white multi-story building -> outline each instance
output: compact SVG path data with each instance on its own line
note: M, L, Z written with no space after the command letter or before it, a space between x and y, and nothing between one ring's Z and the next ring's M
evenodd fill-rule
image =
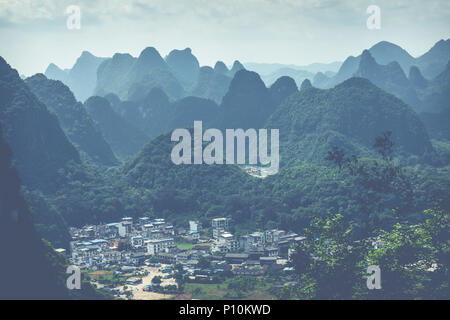
M135 236L131 238L131 242L132 246L136 248L138 247L142 247L144 244L144 238L140 235L136 235L138 236Z
M199 222L197 221L189 221L189 232L191 233L195 233L200 231L201 230L201 226Z
M100 253L100 248L96 247L82 247L84 248L80 248L72 253L72 260L75 265L81 266L85 266L89 267L94 265L94 261L96 256L99 251Z
M118 232L120 237L125 237L131 232L132 222L130 221L123 221L118 224Z
M155 255L160 252L167 252L171 249L170 248L174 247L174 239L172 238L167 238L163 239L154 239L146 240L145 243L147 246L147 250L148 254L153 255Z
M227 232L222 232L216 239L213 243L211 247L211 252L214 253L220 252L222 253L233 252L239 249L240 246L239 241L236 240L232 234Z
M214 229L218 229L221 228L227 230L229 229L231 219L230 218L226 218L222 217L220 218L216 218L212 219L212 226Z
M222 234L226 232L225 229L221 228L214 228L213 231L213 237L214 239L218 239Z
M254 250L258 248L264 247L265 239L265 233L263 232L255 232L241 237L240 240L240 247L244 249L246 251L250 250Z
M257 244L264 244L265 242L265 233L263 232L254 232L249 235L250 239L251 237L251 242Z
M102 261L106 264L115 264L120 263L121 259L121 252L116 249L118 248L110 248L110 250L104 251L101 256L102 256Z

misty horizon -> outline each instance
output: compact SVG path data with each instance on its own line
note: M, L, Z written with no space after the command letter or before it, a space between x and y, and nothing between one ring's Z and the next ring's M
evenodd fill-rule
M355 57L360 55L364 50L368 49L381 42L388 42L398 46L398 44L383 40L374 43L366 48L361 48L361 50L346 56L340 60L336 60L330 59L330 61L313 61L310 63L284 63L277 61L260 61L254 60L244 61L237 59L233 59L229 61L225 61L219 57L210 64L204 64L198 57L195 51L191 47L179 48L174 48L164 53L159 51L158 47L151 45L144 46L136 55L129 52L115 52L108 56L97 55L95 52L87 50L81 49L78 56L73 61L73 62L66 65L59 65L56 63L51 61L46 65L42 66L41 70L30 74L22 73L20 69L12 65L12 67L16 68L20 74L27 77L37 73L45 73L46 69L52 64L63 70L70 70L75 64L78 58L85 52L89 53L96 57L108 59L113 57L116 54L129 54L134 58L138 58L141 52L147 48L152 47L158 51L163 59L166 59L170 52L176 50L180 50L191 49L192 53L199 61L201 67L206 66L214 66L216 62L220 61L224 62L227 68L231 69L233 65L234 61L238 61L245 65L262 65L297 68L299 69L315 65L328 65L337 64L341 65L347 58L351 56ZM414 55L409 52L407 48L402 48L413 57L418 58L427 52L438 42L447 40L449 39L437 39L437 41L423 52L417 55Z
M350 55L354 56L381 41L388 41L399 45L415 57L420 56L440 40L450 38L448 17L450 10L449 2L442 1L430 1L425 4L415 1L380 1L375 4L381 8L381 29L369 30L366 26L366 21L369 16L366 11L371 2L361 1L287 1L234 1L207 3L195 1L188 4L181 1L173 1L169 4L158 1L129 0L125 1L98 1L88 6L86 1L69 2L48 0L29 2L0 2L0 38L4 45L0 54L26 77L44 71L51 62L63 69L71 68L82 51L88 51L98 57L110 57L119 52L137 56L145 47L154 46L164 58L172 49L191 48L201 65L213 65L218 59L230 66L235 59L245 63L276 63L303 66L315 63L328 63L345 60ZM69 5L78 5L81 10L81 29L69 30L66 26L68 15L65 11ZM32 60L28 55L29 51L35 53Z

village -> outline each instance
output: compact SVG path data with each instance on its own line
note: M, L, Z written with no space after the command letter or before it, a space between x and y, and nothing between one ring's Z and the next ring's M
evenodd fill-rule
M120 297L148 299L161 299L177 292L178 283L175 278L175 273L187 282L196 283L211 283L220 275L235 276L251 276L260 277L269 272L290 274L294 270L288 263L294 244L306 239L293 232L276 229L253 232L239 237L234 236L230 230L233 222L230 218L220 217L212 219L209 226L203 227L199 221L189 221L187 226L176 228L163 218L151 219L147 217L136 218L124 217L120 222L85 226L81 228L71 228L70 254L63 249L56 250L68 256L72 264L89 273L92 281L99 288L103 287ZM101 275L106 270L114 270L114 277L121 280L100 283L93 275Z

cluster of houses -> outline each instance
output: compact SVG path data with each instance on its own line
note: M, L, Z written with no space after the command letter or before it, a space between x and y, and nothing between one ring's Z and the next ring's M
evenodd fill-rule
M255 232L242 236L238 239L229 232L229 228L232 220L228 218L216 218L212 220L213 236L213 241L211 247L211 253L221 253L225 254L240 251L249 253L252 252L259 252L261 256L272 257L288 257L289 249L293 243L303 240L305 238L299 236L295 233L277 229Z
M119 222L115 223L87 226L80 228L71 228L71 258L73 263L81 268L100 269L105 267L122 265L137 266L145 264L151 264L152 259L161 263L172 264L178 263L186 267L195 268L201 256L208 259L214 268L205 271L206 275L220 271L229 270L236 274L260 274L270 269L282 269L286 267L292 245L305 239L294 233L276 229L251 233L237 238L230 232L231 218L214 218L211 222L211 228L206 233L199 221L189 221L189 230L181 228L175 230L172 224L168 223L163 219L151 219L144 217L134 220L126 216ZM175 243L175 236L181 237L194 245L188 248L178 247Z
M174 235L174 227L163 219L155 219L151 220L145 216L134 221L131 217L125 217L119 222L106 224L85 226L79 229L74 227L70 229L72 240L70 244L71 256L72 262L82 268L99 268L111 265L141 265L149 256L156 255L161 252L168 252L175 248Z
M262 275L268 270L284 269L289 272L291 268L286 266L292 252L292 246L297 243L303 241L306 237L302 237L295 233L277 229L254 232L237 238L228 231L232 220L228 218L216 218L212 220L213 236L213 241L211 245L211 253L213 257L217 255L221 256L226 264L232 266L232 271L234 274L247 275Z

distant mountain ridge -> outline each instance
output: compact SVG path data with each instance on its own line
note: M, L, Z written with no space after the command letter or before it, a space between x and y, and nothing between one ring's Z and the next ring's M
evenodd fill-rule
M450 60L444 71L435 78L425 83L418 91L422 98L424 107L423 111L420 115L432 137L436 139L450 141Z
M286 76L288 76L294 79L298 87L299 86L300 86L302 82L306 79L310 79L312 80L314 78L315 74L307 71L288 68L282 68L270 74L261 76L262 79L268 87L275 83L275 81L281 77Z
M182 50L172 50L169 54L165 59L167 64L174 74L180 81L185 88L189 88L193 85L197 78L199 72L200 66L198 61L196 57L192 54L192 50L189 48Z
M268 89L257 73L245 70L239 70L236 74L230 84L228 91L224 97L220 106L220 114L215 125L219 129L233 128L261 128L267 119L275 109L276 105L272 99Z
M139 57L135 58L130 55L118 54L107 60L98 68L98 79L95 93L100 96L112 93L116 94L121 100L138 100L144 97L154 88L160 88L167 94L172 101L191 95L213 100L219 103L226 92L231 79L237 71L245 68L238 60L234 62L232 67L229 71L223 62L218 62L214 69L210 67L200 67L197 59L189 48L182 50L173 50L163 59L155 48L149 47L142 51Z
M188 96L171 103L164 91L158 88L153 88L144 99L136 101L121 101L116 99L111 94L105 97L111 104L112 109L119 115L129 124L136 128L148 137L147 142L162 134L165 134L176 128L189 128L193 126L194 120L203 121L205 127L210 126L217 118L219 114L219 105L212 100L193 96ZM110 120L105 119L105 126ZM111 124L110 127L116 127ZM137 153L137 148L134 153Z
M115 53L113 57L106 60L98 67L97 74L97 82L94 94L98 95L103 96L110 93L114 93L120 97L126 96L128 92L126 88L123 88L123 84L127 79L127 75L129 71L134 63L136 59L129 54Z
M369 51L365 50L362 54L359 63L358 70L355 72L354 76L368 79L377 86L388 92L393 94L415 109L419 111L421 103L418 98L413 86L408 79L397 61L390 62L385 65L378 64Z
M314 74L320 72L324 73L328 71L333 72L337 72L341 66L342 62L337 61L329 63L314 63L307 65L302 66L298 65L291 64L269 63L261 63L247 62L243 64L248 70L257 72L263 77L284 68L296 70L303 71Z
M236 72L246 68L239 61L235 60L230 69L221 61L217 62L212 72L210 67L200 67L198 60L192 53L190 48L172 50L166 57L162 58L158 51L153 47L146 47L137 58L127 53L116 53L110 58L99 58L86 51L78 58L73 68L63 70L51 62L45 73L47 78L60 81L69 86L78 101L84 101L92 95L103 96L112 93L116 95L122 100L137 100L143 98L153 88L163 89L172 101L191 95L213 100L220 103L230 83Z
M251 71L254 71L258 73L267 86L271 86L279 78L283 76L288 76L294 79L299 87L304 80L307 79L313 80L316 74L323 74L329 77L334 75L339 69L342 63L337 61L330 63L315 63L304 66L300 66L289 64L286 65L277 63L247 63L243 64Z
M81 103L76 101L70 89L60 81L47 79L43 74L37 74L26 79L25 82L36 96L57 116L62 128L70 140L78 147L80 151L84 152L95 162L105 165L113 165L118 163L110 147L90 117Z
M232 79L229 75L230 71L226 67L224 64L216 64L214 69L210 67L206 66L200 68L197 81L196 82L189 92L189 94L195 96L213 100L220 104L228 89Z
M68 70L62 70L54 64L50 64L47 68L45 72L46 77L53 80L58 80L69 86L78 101L84 101L94 93L97 81L97 67L107 58L96 57L87 51L83 51L81 55L77 60L72 68Z
M386 41L382 41L374 45L368 50L378 64L382 65L386 65L392 62L397 61L402 68L405 74L409 74L409 71L412 66L417 66L425 77L429 79L433 78L439 74L445 67L450 57L450 39L446 40L441 40L434 45L428 52L417 58L412 57L406 50L395 44ZM344 61L339 70L335 76L326 78L320 77L320 81L314 81L314 85L321 88L330 88L348 79L354 75L358 68L361 57L361 55L356 57L350 56Z
M291 95L298 91L298 88L296 82L293 78L287 76L283 76L279 78L270 86L269 90L273 103L278 106L287 98Z
M102 97L92 96L85 102L84 107L100 129L103 135L115 153L120 159L125 160L130 158L135 154L147 143L149 139L147 135L125 120L114 111L108 100Z

